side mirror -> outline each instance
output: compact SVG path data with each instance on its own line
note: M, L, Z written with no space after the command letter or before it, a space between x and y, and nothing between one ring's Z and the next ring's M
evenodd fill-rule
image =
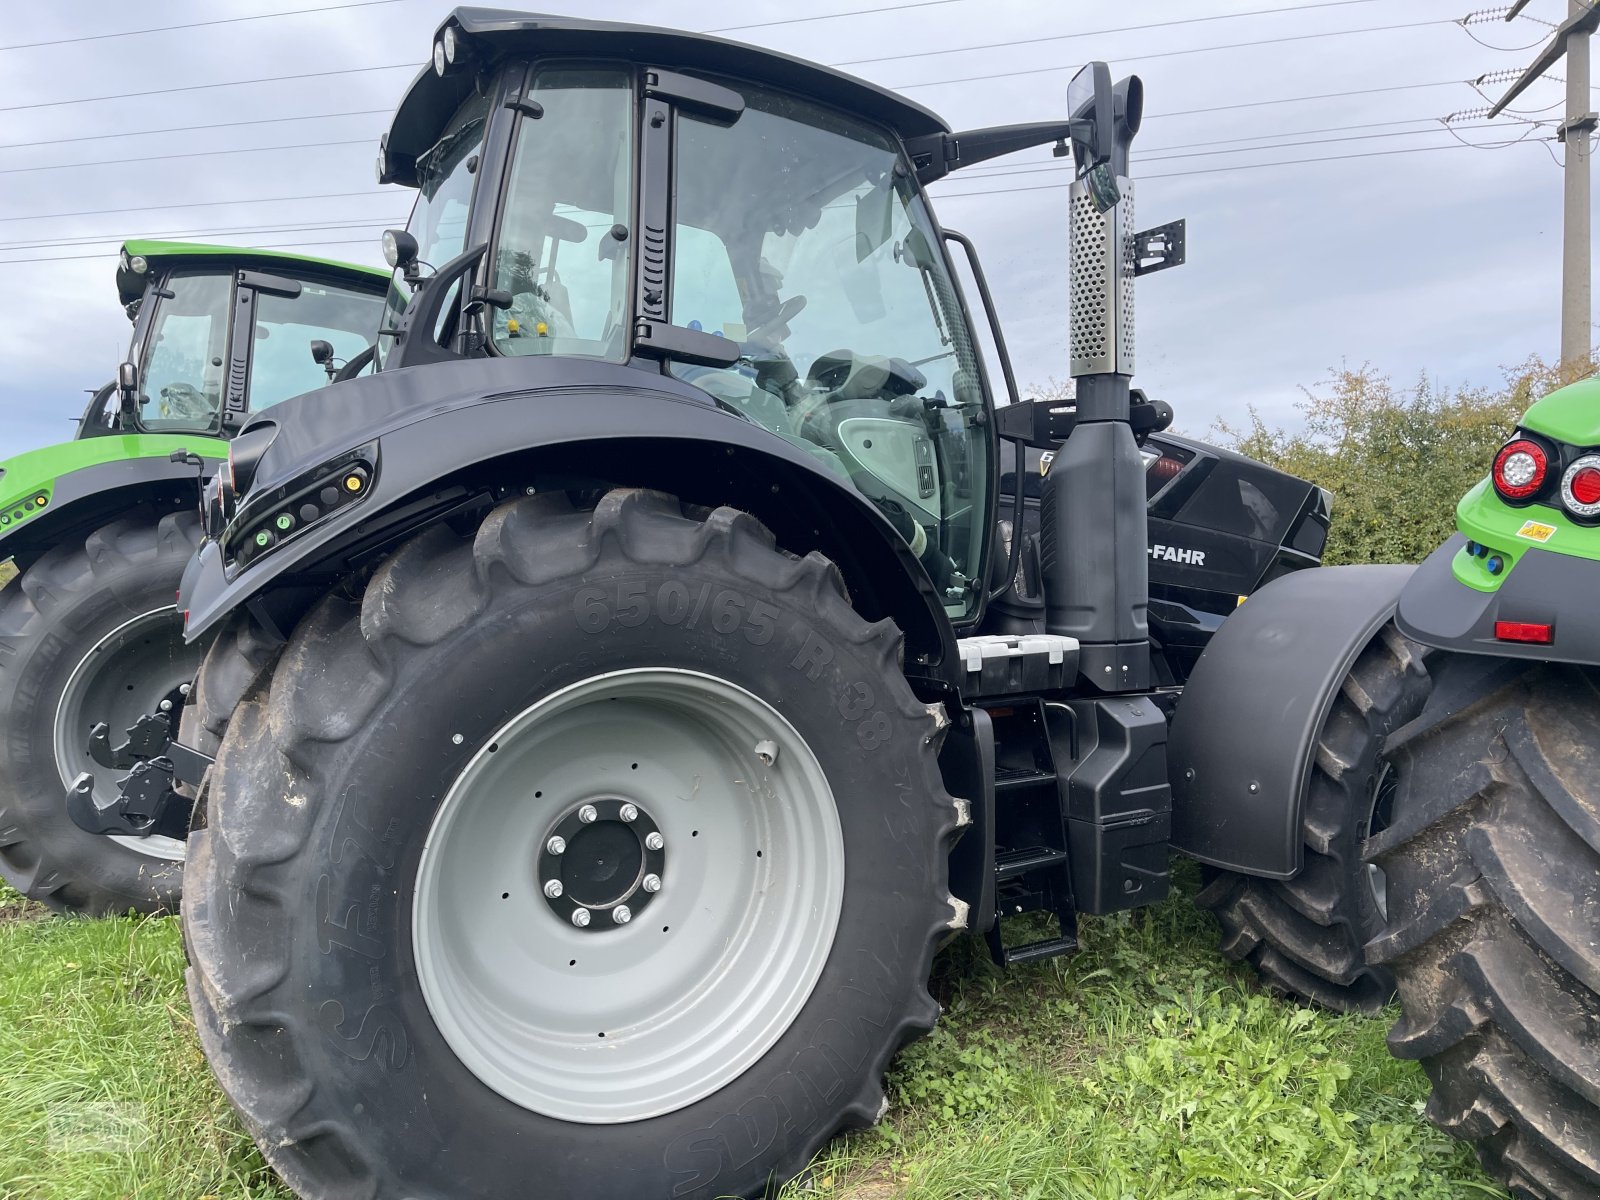
M117 388L122 397L126 399L136 398L139 386L139 374L137 365L130 361L125 361L117 367Z
M1097 61L1086 65L1072 78L1067 91L1067 108L1072 127L1072 142L1077 173L1081 176L1096 165L1110 159L1115 142L1115 117L1113 91L1108 64Z
M313 361L319 365L326 367L334 359L334 350L330 342L320 339L315 339L310 342L310 351Z

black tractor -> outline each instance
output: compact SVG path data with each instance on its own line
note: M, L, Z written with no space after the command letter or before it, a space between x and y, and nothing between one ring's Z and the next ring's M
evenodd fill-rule
M1233 949L1282 988L1347 1009L1381 1002L1390 985L1359 953L1383 923L1358 845L1373 799L1340 783L1341 764L1405 714L1404 677L1379 634L1394 604L1382 569L1329 571L1318 589L1295 586L1320 554L1328 504L1307 484L1161 432L1171 413L1132 390L1134 277L1182 261L1182 225L1135 229L1127 152L1142 118L1142 86L1095 63L1075 77L1061 121L955 133L931 111L850 76L763 49L657 28L462 8L447 18L381 145L379 177L418 190L410 226L385 236L395 278L375 373L252 418L206 495L207 538L184 579L189 637L214 638L184 712L180 742L201 794L184 907L191 998L205 1054L274 1167L304 1197L716 1197L760 1195L799 1172L834 1133L880 1119L889 1060L938 1017L926 980L937 947L971 931L1008 965L1072 952L1078 919L1161 901L1175 851L1206 862ZM972 163L1046 146L1072 158L1072 402L1019 401L975 252L936 221L925 186ZM1256 741L1252 757L1207 758L1210 739L1240 728ZM1250 673L1252 695L1190 694L1232 670ZM975 320L1000 349L986 362Z

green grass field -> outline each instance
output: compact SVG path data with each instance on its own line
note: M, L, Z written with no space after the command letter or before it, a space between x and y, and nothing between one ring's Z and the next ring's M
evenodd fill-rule
M906 1050L891 1076L892 1115L879 1129L840 1140L818 1160L807 1194L837 1200L1028 1198L1032 1200L1192 1200L1243 1197L1306 1200L1377 1197L1411 1200L1503 1196L1478 1171L1468 1152L1428 1126L1419 1113L1426 1085L1415 1066L1391 1060L1384 1047L1385 1022L1312 1013L1258 994L1245 973L1220 962L1210 921L1181 897L1145 913L1085 922L1083 954L1002 975L984 962L975 943L959 943L938 960L934 985L947 1013L933 1037ZM53 918L0 887L0 1196L27 1200L288 1200L211 1081L193 1036L181 985L183 958L175 920L131 919L92 923Z

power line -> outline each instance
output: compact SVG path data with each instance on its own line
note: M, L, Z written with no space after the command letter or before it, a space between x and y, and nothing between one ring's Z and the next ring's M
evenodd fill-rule
M1433 83L1385 86L1303 96L1245 102L1161 113L1145 114L1145 121L1175 117L1206 114L1248 108L1358 96L1381 93L1460 85L1465 81L1457 80L1446 80Z
M91 141L156 135L179 132L189 132L316 120L392 114L393 107L375 110L363 110L271 118L114 132L63 138L52 138L23 143L0 143L0 150L24 148Z
M364 138L310 143L222 149L159 155L147 155L128 158L0 169L0 175L40 172L65 169L179 160L280 150L300 150L359 145L373 145L374 138Z
M249 198L94 210L84 210L62 213L45 213L0 217L0 223L33 220L50 220L88 216L167 211L181 209L347 198L395 195L395 188L357 192Z
M1141 163L1159 162L1198 157L1210 157L1229 154L1260 153L1283 149L1402 137L1414 137L1456 132L1442 126L1435 128L1384 132L1276 143L1272 145L1239 147L1227 149L1193 150L1177 147L1161 147L1143 153L1138 157ZM1070 168L1071 164L1053 163L1052 164L984 172L972 175L966 178L981 179L1059 172ZM1462 127L1466 131L1499 128L1486 123Z
M0 112L12 112L73 105L110 100L119 100L275 82L323 78L351 74L404 69L415 71L419 65L415 61L398 64L351 68L203 84L186 85L136 92L112 94L4 107L0 107Z
M916 0L916 2L842 12L776 20L757 23L714 28L701 31L707 33L724 33L867 15L929 7L962 2L962 0Z
M370 238L351 238L326 241L297 241L253 244L239 249L301 249L309 247L341 245L373 245ZM13 265L31 263L46 263L116 258L117 252L0 260L0 265ZM382 227L373 225L374 230Z
M341 220L329 219L300 224L262 226L258 224L223 228L181 229L141 233L140 240L174 239L179 240L208 239L224 235L300 232L350 228L369 228L377 221L387 228L403 223L404 218L363 218ZM125 231L100 235L75 235L64 237L0 243L0 251L36 250L113 243L119 245L129 239Z
M392 4L401 0L352 0L346 3L323 5L311 8L192 22L126 31L88 35L44 41L0 46L0 51L30 49L111 39L163 32L239 23L299 15Z
M837 68L983 50L1007 48L1129 32L1142 31L1222 20L1307 11L1312 9L1336 7L1377 2L1377 0L1316 0L1316 2L1276 8L1223 13L1122 27L1084 31L1064 34L958 47L943 50L909 53L846 61L833 64Z
M1455 23L1447 19L1435 19L1426 21L1297 35L1291 35L1240 43L1188 48L1168 51L1117 57L1119 62L1139 62L1195 54L1312 40L1320 38L1402 30ZM996 79L1008 79L1020 76L1072 71L1077 65L1062 65L1050 67L1008 71L991 74L933 80L900 85L892 90L903 91L920 88Z
M1196 168L1191 170L1139 175L1140 180L1166 179L1225 172L1351 160L1469 148L1481 148L1467 143L1453 143L1444 145L1364 152L1342 155L1309 157L1271 162ZM997 188L955 193L940 193L939 202L968 197L1010 194L1046 190L1059 190L1069 187L1069 183L1040 184L1017 188Z

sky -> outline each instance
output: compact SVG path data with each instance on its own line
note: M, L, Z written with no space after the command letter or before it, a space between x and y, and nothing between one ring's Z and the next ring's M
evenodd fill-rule
M1147 117L1133 152L1140 226L1188 219L1188 265L1139 282L1137 384L1175 407L1178 427L1197 433L1256 409L1272 424L1294 425L1301 395L1339 366L1368 364L1404 383L1425 372L1447 386L1492 384L1530 353L1553 357L1559 342L1561 151L1548 127L1462 115L1499 97L1503 82L1476 90L1465 81L1522 67L1565 13L1567 0L1532 0L1523 19L1462 24L1469 0L750 0L547 0L546 10L724 33L847 69L929 105L958 128L1063 118L1068 78L1090 58L1144 79ZM130 334L112 282L117 246L125 236L167 236L288 248L378 264L381 229L404 224L412 193L372 182L377 139L449 8L438 0L143 0L77 0L71 5L16 6L0 34L0 458L69 437L89 391L112 377ZM960 172L932 189L941 221L976 241L1024 391L1068 375L1066 175L1045 147ZM1559 117L1564 88L1551 80L1537 84L1515 105L1536 121Z

